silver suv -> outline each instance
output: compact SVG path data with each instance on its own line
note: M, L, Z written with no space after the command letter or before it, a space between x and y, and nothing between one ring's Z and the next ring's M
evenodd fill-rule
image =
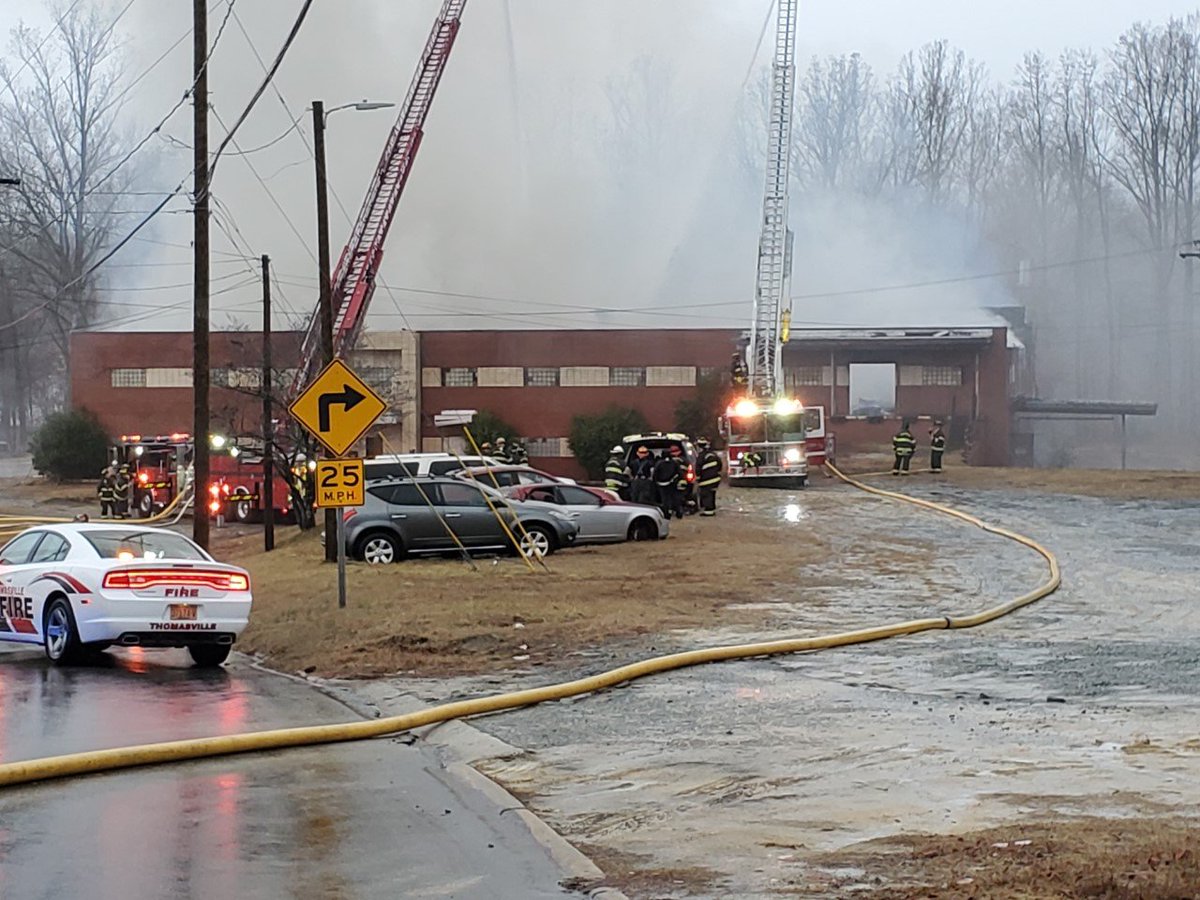
M347 509L344 514L347 555L374 564L388 564L409 555L460 553L458 541L471 553L517 552L493 511L495 507L518 540L521 552L530 555L547 555L574 542L579 527L569 514L558 510L530 507L507 500L495 490L451 477L368 481L364 507Z

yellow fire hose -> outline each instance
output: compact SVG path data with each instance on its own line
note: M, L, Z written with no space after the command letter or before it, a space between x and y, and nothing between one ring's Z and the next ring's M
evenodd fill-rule
M14 536L27 528L40 524L56 524L69 523L76 520L65 517L47 517L27 516L16 514L0 514L0 541ZM127 520L132 524L139 525L152 525L162 521L169 517L173 511L184 499L185 492L177 492L173 498L164 508L154 515L141 519L133 519Z
M365 739L393 734L454 719L503 711L597 691L653 674L714 662L828 649L941 629L969 628L988 623L1047 596L1059 587L1061 580L1058 562L1050 551L1032 539L939 504L867 485L828 467L842 481L871 494L911 504L958 519L1031 548L1047 561L1050 577L1037 588L1017 598L975 614L933 617L816 637L700 649L651 658L577 680L490 697L447 703L417 712L369 721L293 728L77 753L0 765L0 787L119 769L242 753Z

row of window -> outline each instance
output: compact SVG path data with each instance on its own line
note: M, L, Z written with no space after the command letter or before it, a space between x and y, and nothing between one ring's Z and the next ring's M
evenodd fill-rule
M899 367L899 385L904 386L959 386L963 384L963 370L961 366L913 366L903 365ZM828 366L803 366L784 369L785 386L790 388L828 386L833 386L833 369ZM843 386L849 385L849 366L838 366L837 377L837 384Z
M464 367L424 368L421 381L425 387L615 387L694 386L698 380L720 375L722 371L719 367L668 366L620 367L587 366L567 367Z
M114 388L191 388L193 384L192 368L157 368L115 368L110 371L110 385ZM211 371L211 382L213 386L252 391L258 391L261 381L261 370L253 368L216 368ZM275 379L277 388L291 383L295 369L275 370ZM373 383L378 383L370 379L375 370L368 369L366 378Z

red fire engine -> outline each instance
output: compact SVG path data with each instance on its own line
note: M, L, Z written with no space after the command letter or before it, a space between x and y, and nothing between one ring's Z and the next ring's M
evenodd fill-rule
M137 516L148 517L169 505L189 478L193 451L193 438L184 432L158 436L122 435L120 441L111 451L112 462L128 465L133 485L131 508ZM223 515L239 522L257 521L262 517L264 498L263 483L265 478L261 453L226 444L224 440L214 438L212 442L217 452L212 454L210 483L198 501L206 505L211 516ZM273 500L277 516L285 517L291 514L291 497L288 482L277 474L274 478Z

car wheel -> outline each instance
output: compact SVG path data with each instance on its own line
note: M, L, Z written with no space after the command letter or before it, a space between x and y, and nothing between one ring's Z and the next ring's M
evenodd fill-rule
M367 535L360 543L357 556L370 565L382 565L389 564L399 561L403 555L403 548L398 539L388 533L379 532Z
M74 662L80 655L81 647L74 617L69 602L61 597L56 597L49 603L44 614L43 640L44 648L47 658L56 665L62 665Z
M531 524L524 527L519 542L521 552L526 556L532 558L540 558L552 554L556 548L556 542L554 536L545 526L538 524Z
M138 511L141 518L148 518L153 514L155 505L153 495L147 491L141 495L138 505Z
M223 664L228 658L233 646L229 644L200 644L187 646L188 651L195 665L201 668L216 668Z
M658 530L654 523L648 519L642 518L633 522L630 527L628 534L628 539L632 541L645 541L656 540L658 537Z

